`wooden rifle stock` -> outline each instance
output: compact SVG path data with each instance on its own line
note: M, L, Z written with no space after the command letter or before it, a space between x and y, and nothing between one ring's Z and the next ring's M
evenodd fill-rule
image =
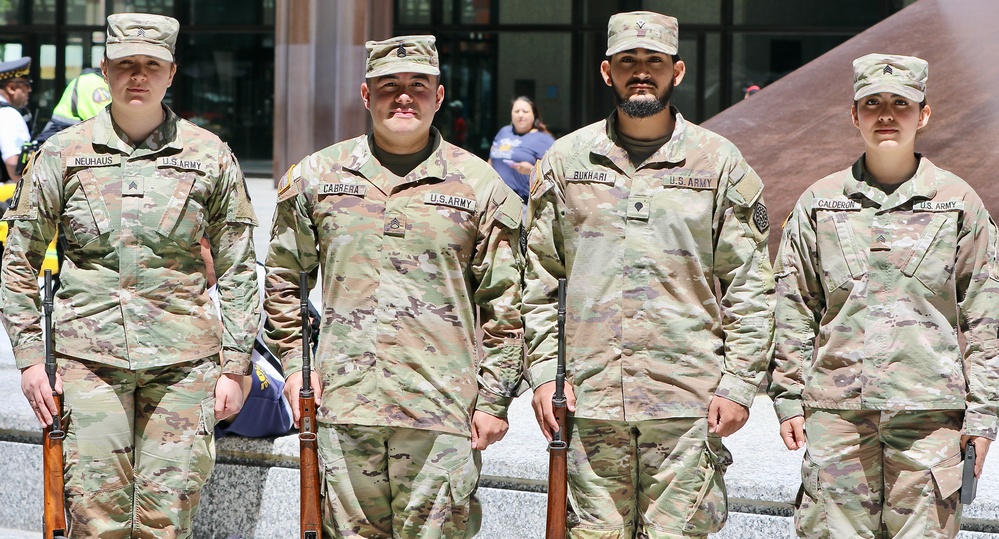
M302 372L302 384L299 395L300 417L300 493L301 539L322 539L322 522L320 492L320 480L316 426L316 415L315 392L311 384L311 346L308 301L308 281L306 272L302 271L300 275L300 287L303 365Z
M567 401L564 391L566 373L565 358L565 347L566 279L562 278L558 282L557 369L555 383L555 391L552 399L553 411L560 429L552 434L552 440L549 444L549 457L548 500L546 524L546 539L564 539L566 535L567 495Z
M62 406L62 398L55 390L56 365L54 355L54 341L52 317L53 307L52 275L50 270L44 270L44 292L43 303L45 368L54 401L58 412L54 415L52 424L43 429L43 496L44 500L43 523L43 539L64 539L68 537L64 492L64 459L62 442L65 437L61 422ZM40 407L45 403L38 403Z

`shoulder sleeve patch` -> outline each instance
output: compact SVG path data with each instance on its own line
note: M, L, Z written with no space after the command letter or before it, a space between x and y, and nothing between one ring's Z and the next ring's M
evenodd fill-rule
M226 220L232 223L240 223L255 226L258 224L253 206L249 196L248 187L244 176L238 163L227 146L222 149L229 154L228 156L231 161L228 165L233 169L223 174L231 174L233 179L229 194L228 208Z
M301 171L301 167L293 164L286 173L280 180L277 187L278 194L277 201L279 203L294 197L300 193Z
M523 206L520 198L516 195L510 194L505 199L498 207L494 219L510 230L517 230L520 226L520 218Z
M536 199L542 196L554 186L554 180L549 169L547 172L542 171L541 161L539 159L532 171L529 198Z
M35 220L38 218L37 195L35 184L29 176L23 176L17 183L13 194L9 202L9 207L3 216L3 221L30 220Z
M759 176L751 168L742 175L740 180L728 189L728 198L737 205L745 207L749 207L753 205L759 197L763 189L763 183Z

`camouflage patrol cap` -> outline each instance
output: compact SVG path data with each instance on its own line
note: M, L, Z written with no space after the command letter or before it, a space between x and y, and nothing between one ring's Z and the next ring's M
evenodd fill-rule
M369 41L365 43L367 58L365 79L399 73L418 73L439 76L439 58L435 44L436 38L431 35L418 35L416 36L400 36L382 41Z
M854 78L854 101L876 93L889 92L922 103L925 99L926 82L928 77L928 62L916 57L874 53L858 58L853 62Z
M108 26L106 44L106 54L109 59L116 59L134 55L145 55L173 63L177 37L179 30L179 23L176 19L166 16L141 13L117 13L107 17Z
M608 23L608 47L606 53L608 57L626 50L642 48L672 55L678 54L678 23L676 18L653 12L643 11L620 13L611 16Z

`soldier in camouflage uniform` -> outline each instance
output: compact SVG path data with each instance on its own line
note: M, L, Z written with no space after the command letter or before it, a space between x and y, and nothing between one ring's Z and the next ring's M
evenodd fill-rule
M373 119L374 132L323 149L294 165L280 181L267 267L265 310L269 318L267 331L282 360L287 378L285 390L299 422L298 393L302 383L299 308L299 272L308 271L310 288L321 272L324 313L312 385L322 389L318 415L319 451L325 473L324 527L328 536L352 538L465 538L478 532L479 511L475 496L480 467L479 452L505 435L507 410L522 376L522 327L519 310L522 261L517 250L521 201L484 161L443 140L431 123L444 98L434 36L406 36L367 44L367 73L360 94ZM477 362L476 308L485 351Z
M527 255L523 309L528 350L528 376L535 390L534 406L545 436L558 427L550 410L556 367L556 285L559 277L567 277L567 358L570 423L568 465L571 508L569 536L575 538L702 537L723 527L727 514L723 475L732 458L720 440L743 426L764 373L772 330L773 277L767 250L767 221L760 179L729 141L685 120L668 102L673 88L683 77L686 68L677 55L677 19L649 12L615 14L609 21L607 60L600 66L605 83L615 91L618 107L606 120L583 128L557 141L535 169L527 214Z
M113 94L113 104L93 118L52 136L22 181L5 217L10 227L2 274L2 317L22 373L22 389L41 423L48 425L56 410L45 373L37 278L46 247L58 228L63 257L54 312L55 344L59 373L54 390L64 392L67 509L70 513L69 534L75 538L110 537L192 538L191 522L214 462L213 425L241 408L241 377L247 373L259 314L252 231L256 221L239 167L228 147L214 135L178 117L161 102L176 70L173 52L179 26L176 20L164 16L130 13L109 16L106 56L101 66ZM206 292L206 271L198 242L204 235L210 239L222 302L221 316Z
M795 515L798 536L813 538L955 537L959 528L962 447L970 440L977 448L976 474L980 472L991 441L996 437L997 355L999 319L996 273L997 232L980 198L968 184L913 151L916 134L930 119L925 97L928 63L913 57L872 54L855 60L853 120L865 141L865 152L852 167L819 180L801 196L786 223L777 262L776 348L770 389L786 446L791 450L807 445ZM963 356L957 339L960 330L968 340Z

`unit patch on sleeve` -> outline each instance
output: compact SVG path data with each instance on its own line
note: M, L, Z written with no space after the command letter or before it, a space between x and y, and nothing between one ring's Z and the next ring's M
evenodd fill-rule
M760 233L765 232L769 229L768 213L765 205L761 201L757 201L753 207L753 216L752 216L754 224Z

